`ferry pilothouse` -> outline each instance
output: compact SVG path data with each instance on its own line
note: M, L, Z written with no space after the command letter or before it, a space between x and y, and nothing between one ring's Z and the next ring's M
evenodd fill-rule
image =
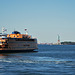
M19 52L28 51L32 51L36 49L37 49L37 39L36 38L32 38L30 35L26 34L21 34L21 33L17 31L13 31L12 34L6 34L2 33L4 34L0 33L0 53L13 52Z

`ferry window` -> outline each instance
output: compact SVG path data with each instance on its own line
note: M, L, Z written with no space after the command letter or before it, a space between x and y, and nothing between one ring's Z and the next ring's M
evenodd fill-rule
M6 42L1 42L4 43Z

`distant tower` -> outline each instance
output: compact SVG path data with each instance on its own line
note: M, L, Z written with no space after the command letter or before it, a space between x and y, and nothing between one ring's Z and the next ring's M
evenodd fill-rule
M59 34L58 37L58 45L61 45L60 38Z

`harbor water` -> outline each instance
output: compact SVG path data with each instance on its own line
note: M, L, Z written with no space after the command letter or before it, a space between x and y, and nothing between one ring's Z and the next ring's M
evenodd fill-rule
M10 75L75 75L75 45L38 45L38 52L34 52L18 53L10 53L0 54L0 75L7 75L5 74Z

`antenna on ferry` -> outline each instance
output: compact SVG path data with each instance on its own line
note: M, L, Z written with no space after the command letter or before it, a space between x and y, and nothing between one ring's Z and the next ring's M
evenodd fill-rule
M2 27L2 35L4 32L4 27Z
M15 27L14 30L15 32Z
M26 35L28 35L28 33L27 29L23 29L26 31Z

